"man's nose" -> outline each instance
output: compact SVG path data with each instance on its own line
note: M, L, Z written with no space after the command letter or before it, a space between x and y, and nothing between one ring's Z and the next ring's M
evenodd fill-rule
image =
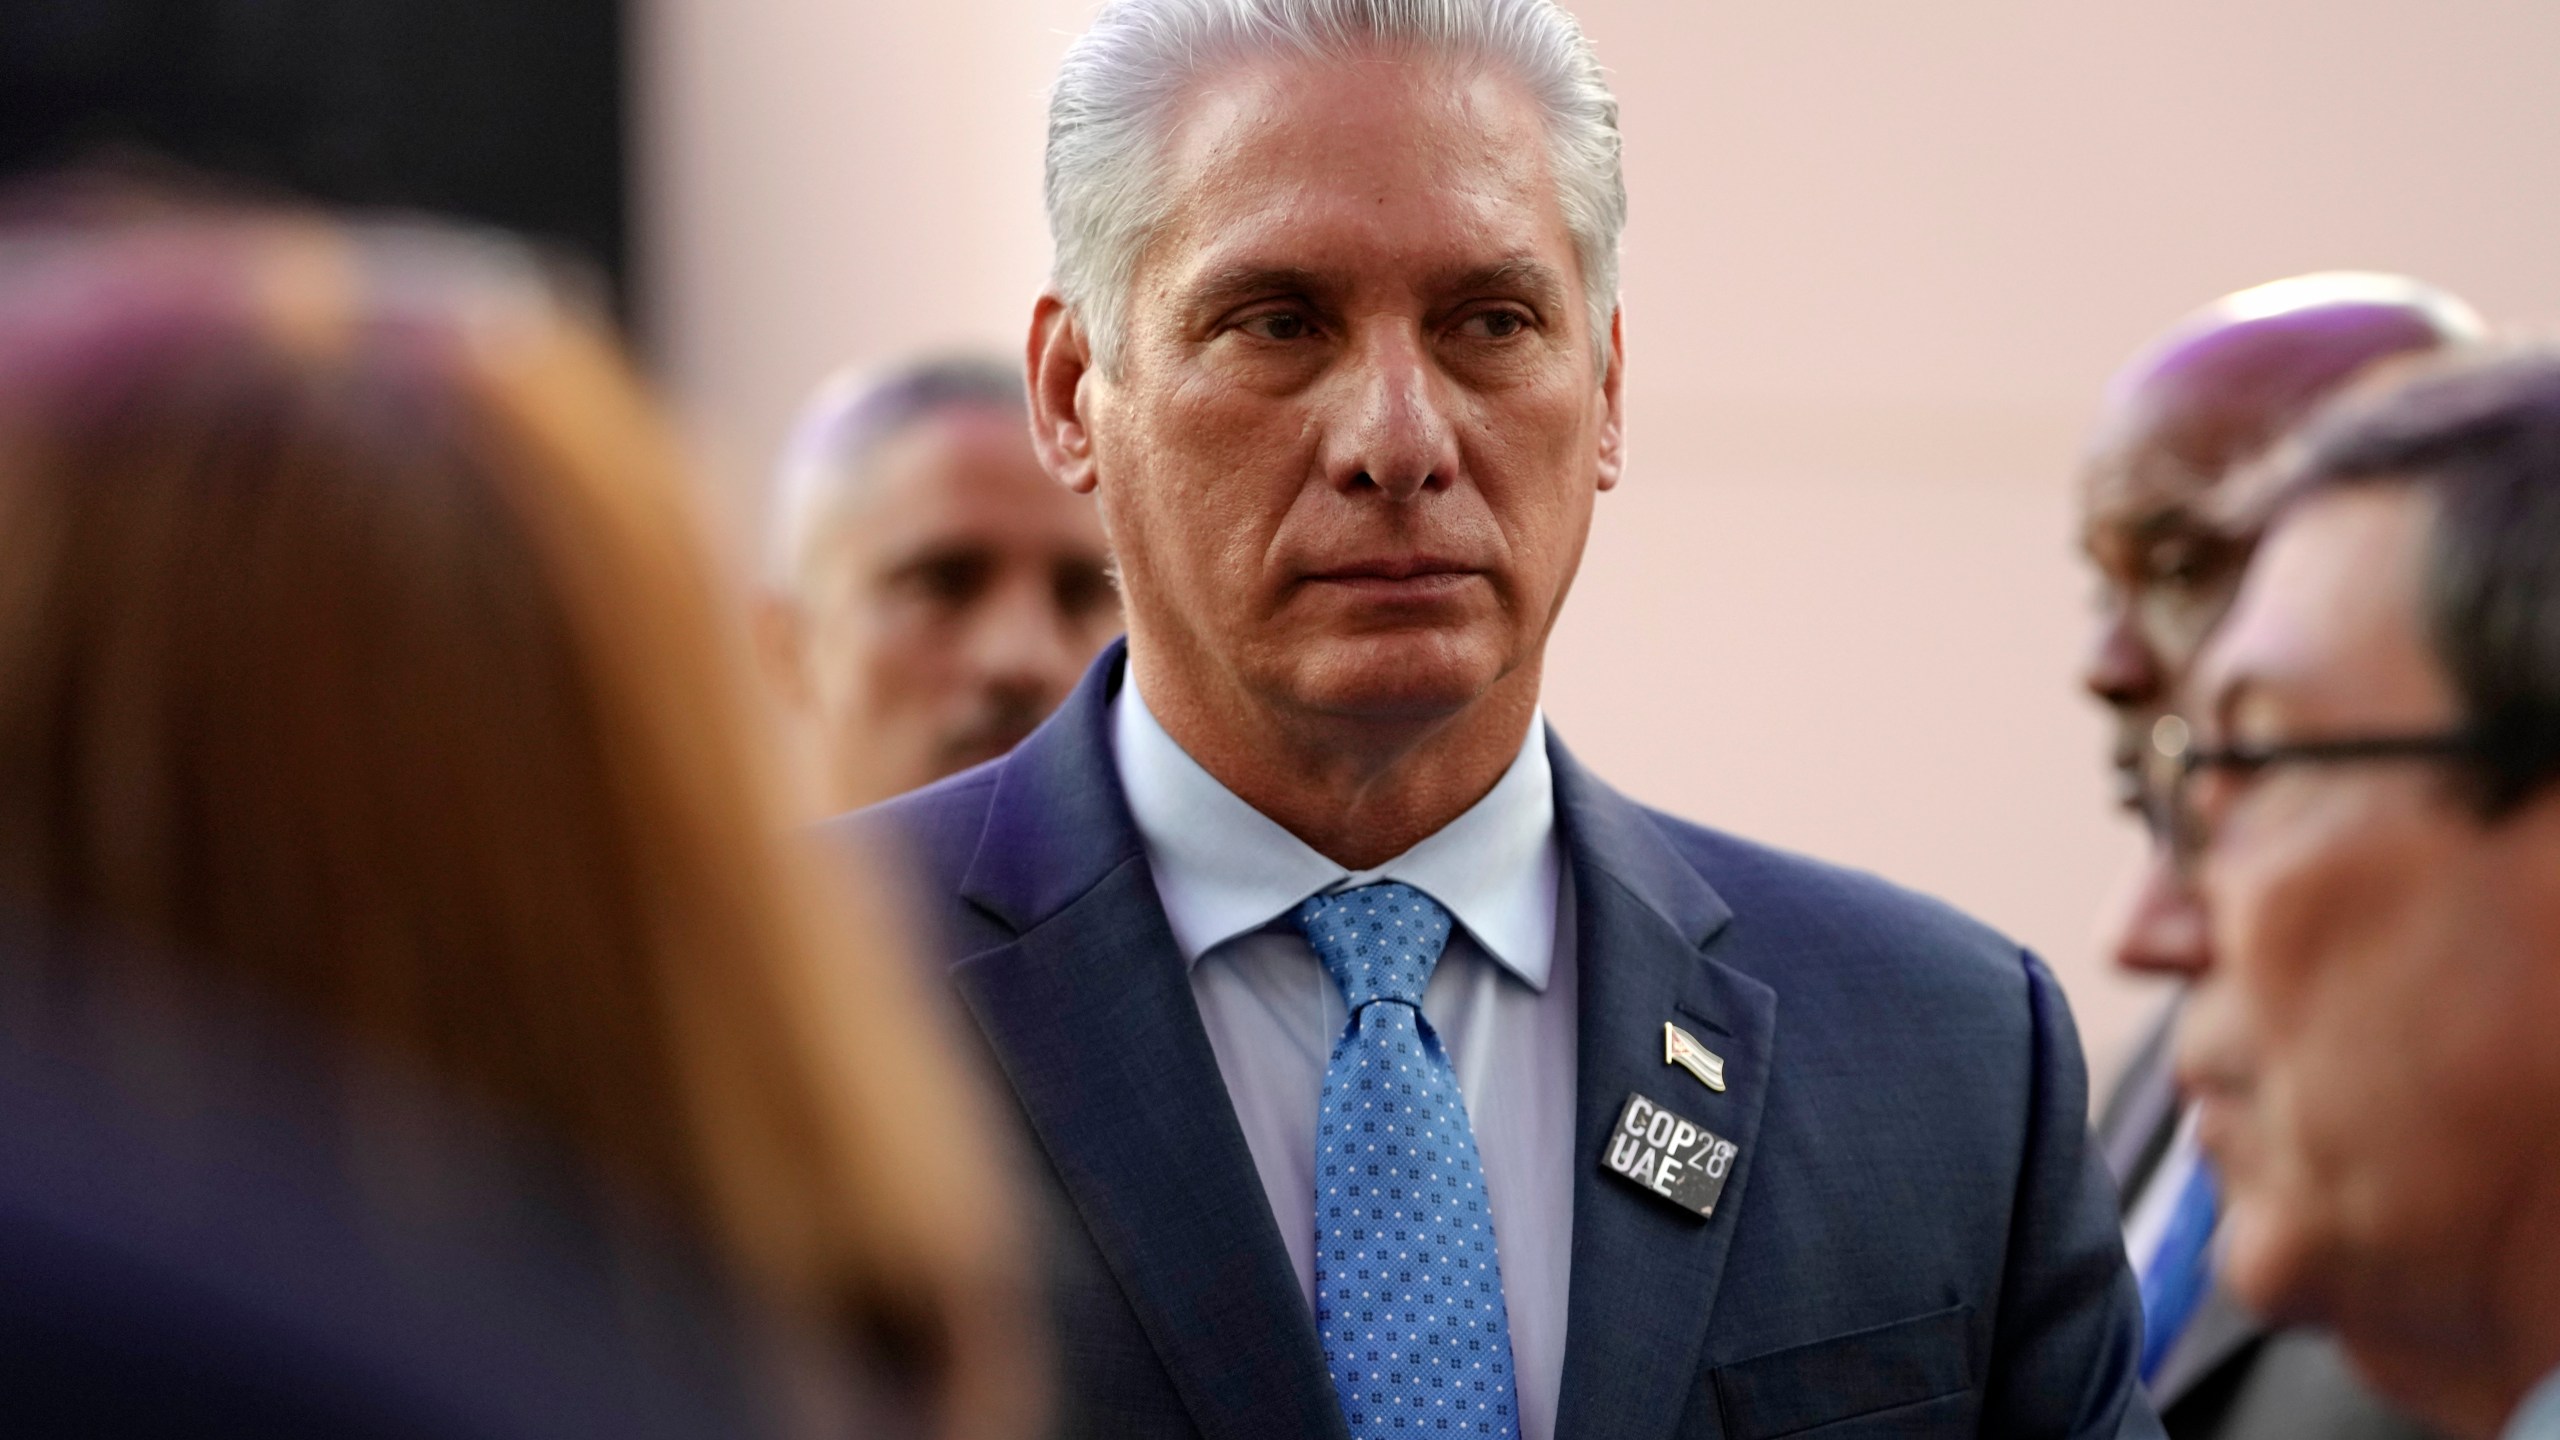
M1409 500L1428 489L1446 489L1456 478L1458 455L1446 378L1433 365L1417 330L1408 327L1380 325L1361 335L1330 386L1327 444L1323 452L1326 474L1336 487L1351 493L1371 489L1397 501Z
M2115 922L2108 947L2116 964L2127 971L2194 979L2212 966L2209 923L2194 882L2180 873L2172 858L2156 845L2151 849Z
M1044 694L1063 693L1079 676L1088 656L1076 653L1072 623L1058 602L1045 568L1025 566L986 593L964 640L971 666L986 687Z
M2162 696L2164 685L2161 663L2135 624L2130 607L2112 610L2101 618L2083 661L2083 683L2092 695L2113 707L2124 708L2152 703Z

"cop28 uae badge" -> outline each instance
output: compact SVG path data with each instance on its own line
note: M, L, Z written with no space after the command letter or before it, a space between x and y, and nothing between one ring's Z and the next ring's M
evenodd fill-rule
M1711 1217L1739 1150L1737 1146L1639 1093L1631 1093L1610 1136L1602 1157L1605 1168L1633 1184L1702 1217Z

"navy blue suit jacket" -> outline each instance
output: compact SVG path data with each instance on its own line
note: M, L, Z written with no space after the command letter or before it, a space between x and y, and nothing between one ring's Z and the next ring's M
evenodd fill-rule
M1558 820L1576 884L1581 982L1572 1262L1558 1433L1573 1440L1975 1435L2063 1437L2158 1433L2136 1387L2137 1303L2118 1234L2113 1189L2088 1146L2084 1066L2061 994L2036 959L1946 907L1865 877L1769 850L1638 807L1553 746ZM1009 756L838 824L904 846L951 958L950 974L1028 1130L1056 1299L1065 1435L1270 1440L1346 1435L1318 1340L1227 1095L1115 773L1106 720L1125 652L1114 646L1058 715ZM1631 1091L1662 1099L1741 1148L1720 1204L1704 1221L1602 1170L1603 1143ZM1729 1089L1716 1094L1663 1063L1664 1022L1675 1020L1726 1058Z

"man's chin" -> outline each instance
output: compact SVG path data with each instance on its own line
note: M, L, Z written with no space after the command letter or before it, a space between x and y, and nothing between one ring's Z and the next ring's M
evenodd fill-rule
M1344 637L1308 647L1293 658L1291 688L1298 704L1311 711L1348 718L1365 716L1385 720L1426 720L1456 715L1486 696L1511 670L1494 647L1471 635L1416 630Z
M2272 1323L2325 1325L2335 1322L2334 1285L2340 1257L2331 1227L2317 1195L2287 1192L2287 1186L2245 1162L2239 1168L2224 1167L2222 1217L2217 1240L2217 1272L2226 1289L2252 1313Z
M2264 1207L2253 1198L2226 1195L2225 1213L2222 1218L2218 1275L2227 1289L2253 1313L2272 1317L2284 1302L2296 1297L2295 1266L2285 1257L2295 1248L2282 1238L2283 1226L2264 1213Z

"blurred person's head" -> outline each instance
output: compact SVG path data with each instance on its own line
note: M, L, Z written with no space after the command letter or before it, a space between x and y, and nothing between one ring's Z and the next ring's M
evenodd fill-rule
M0 251L0 898L58 924L146 942L425 1069L519 1120L681 1219L783 1304L907 1357L954 1433L1005 1433L1023 1400L1010 1365L1010 1240L978 1118L918 981L876 923L856 929L796 852L744 712L730 617L687 512L674 448L620 358L518 249L434 229L337 229L308 219L238 214L219 221L13 236Z
M2536 1380L2560 1364L2560 877L2560 527L2560 350L2540 349L2434 362L2322 415L2266 474L2272 519L2234 608L2198 663L2199 748L2189 755L2176 832L2210 925L2209 959L2186 1015L2179 1065L2226 1186L2226 1278L2238 1297L2271 1317L2332 1325L2379 1388L2458 1432L2490 1434Z
M2467 305L2443 291L2401 276L2326 271L2277 281L2230 294L2190 314L2138 352L2111 379L2079 486L2082 547L2100 576L2096 624L2083 661L2083 684L2113 713L2112 757L2120 799L2134 805L2152 738L2204 641L2230 604L2255 538L2214 513L2227 478L2257 459L2316 406L2384 362L2479 338L2484 327ZM2154 856L2141 870L2106 938L2116 962L2137 971L2189 974L2202 962L2203 926L2172 870Z
M1103 533L1091 502L1051 481L1031 448L1020 365L972 358L921 361L871 378L843 374L825 383L803 410L780 470L761 628L765 654L787 698L812 730L828 812L872 803L1006 753L1054 709L1121 626Z
M1052 473L1098 499L1127 603L1134 679L1173 734L1230 784L1288 753L1395 753L1466 719L1507 760L1534 706L1544 644L1578 564L1597 492L1615 483L1620 464L1617 244L1624 213L1615 102L1575 21L1548 0L1118 0L1069 49L1052 98L1046 189L1057 262L1029 344L1035 438Z

